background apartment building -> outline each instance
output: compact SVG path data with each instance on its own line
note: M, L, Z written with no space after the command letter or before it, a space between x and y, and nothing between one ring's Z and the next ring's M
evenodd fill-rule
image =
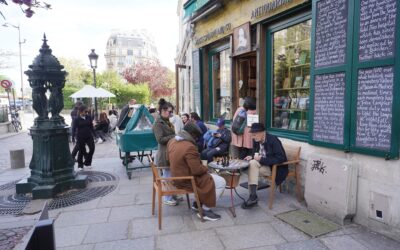
M124 69L137 63L147 60L156 60L158 57L157 49L154 42L154 38L146 30L142 29L140 30L122 31L116 30L112 32L107 42L105 56L107 64L107 70L114 70L118 72L118 73L122 73Z

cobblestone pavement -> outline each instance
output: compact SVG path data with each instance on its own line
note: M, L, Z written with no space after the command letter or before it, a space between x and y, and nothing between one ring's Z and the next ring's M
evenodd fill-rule
M22 238L30 229L30 227L18 227L20 228L0 229L0 250L6 250L13 249L19 242Z
M152 177L150 169L135 170L130 181L118 155L118 149L114 141L109 141L102 144L97 144L92 167L92 171L101 171L110 173L118 177L117 188L108 195L77 205L48 211L50 216L55 220L55 236L57 248L62 250L83 249L175 249L262 249L271 250L294 249L369 249L396 250L400 249L400 243L396 241L371 231L364 227L356 224L347 225L334 232L313 239L307 235L276 218L277 214L298 209L306 209L304 203L298 203L293 195L276 192L273 209L267 208L268 193L265 189L258 192L260 201L257 206L250 210L244 210L240 208L240 199L235 198L236 213L238 217L233 217L228 209L231 203L229 190L225 191L218 203L215 212L221 215L222 219L216 222L201 222L184 202L175 207L163 206L163 230L158 230L157 216L151 215ZM9 156L7 151L14 147L21 147L26 149L25 155L27 164L31 156L31 140L26 133L6 138L0 139L2 170L0 170L0 185L15 180L29 177L29 168L11 170L7 164ZM0 230L26 227L35 223L33 216L7 216L0 216ZM247 196L248 190L238 187L237 191L243 196ZM242 175L242 181L247 181L247 175Z

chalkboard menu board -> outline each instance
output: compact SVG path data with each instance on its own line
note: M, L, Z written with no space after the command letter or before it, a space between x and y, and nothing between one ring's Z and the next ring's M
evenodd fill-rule
M315 68L319 68L333 66L343 64L345 63L346 55L347 28L348 18L348 0L320 0L317 4L315 38Z
M382 150L389 150L391 145L392 115L393 91L394 71L394 67L391 66L387 67L379 67L367 69L360 69L358 73L358 85L357 108L357 121L356 146Z
M193 95L194 105L194 111L200 115L201 115L201 109L200 111L201 103L200 105L201 99L201 90L200 86L201 82L200 60L200 50L196 50L192 52L192 56L193 84L193 91L194 91Z
M339 73L316 75L314 82L314 109L313 132L313 140L318 141L337 144L344 144L344 132L345 94L345 73L341 72Z
M383 58L394 57L395 53L395 34L396 26L397 0L360 0L360 21L359 44L359 60L363 61Z

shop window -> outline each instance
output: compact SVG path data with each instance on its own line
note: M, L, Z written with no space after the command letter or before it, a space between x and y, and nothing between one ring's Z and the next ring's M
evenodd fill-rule
M273 55L272 62L272 88L273 98L271 127L282 130L301 131L309 131L309 126L308 122L309 112L310 82L310 62L311 58L310 54L311 46L311 19L290 27L271 33L272 43L272 51Z
M230 49L226 49L211 55L211 73L212 95L213 117L215 119L222 117L226 119L231 119L232 113L232 104L231 75L231 57Z
M238 92L239 106L243 106L244 98L247 97L256 97L256 86L257 78L256 61L256 57L255 55L253 56L248 56L243 58L239 58L238 61L239 70L238 73Z

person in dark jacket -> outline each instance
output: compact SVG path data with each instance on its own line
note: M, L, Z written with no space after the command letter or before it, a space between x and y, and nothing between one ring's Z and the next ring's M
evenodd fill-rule
M279 164L287 161L287 157L281 142L277 137L267 133L263 124L261 123L253 123L250 130L251 135L253 139L253 155L245 157L245 160L249 160L250 164L248 176L248 180L250 196L247 201L242 204L242 208L247 209L252 207L257 204L258 198L256 193L257 189L259 175L266 176L271 176L271 166L275 164ZM281 184L285 179L288 173L288 166L282 166L278 168L276 179L275 181L277 186Z
M76 136L72 131L74 131L74 124L73 124L75 120L79 115L79 107L84 104L80 101L77 101L75 104L73 109L70 114L71 115L71 132L72 142L75 143L76 141ZM75 158L79 151L79 147L78 144L75 144L71 154L74 160L76 160Z
M203 151L204 147L204 141L203 136L207 131L208 130L204 123L196 112L192 112L191 111L190 116L191 121L195 122L196 125L200 128L202 132L202 136L200 136L196 142L196 145L197 143L199 153L201 153Z
M93 136L94 133L93 122L92 118L87 113L87 109L85 105L81 105L79 109L79 115L74 121L73 130L73 134L76 134L77 144L79 148L80 153L78 155L78 170L83 170L83 165L90 167L92 162L92 157L94 153L95 148ZM90 152L86 152L86 145L88 146ZM83 156L86 159L83 163Z
M127 105L126 105L122 108L121 113L118 120L117 125L118 129L122 130L126 128L123 126L122 126L124 119L125 121L126 116L131 116L133 115L134 107L137 102L135 99L131 99ZM133 112L130 112L131 111Z
M106 135L109 131L109 126L110 122L108 118L107 119L107 115L105 112L101 112L100 115L99 122L96 124L95 129L95 134L98 139L97 143L99 143L99 144L105 141L106 141Z
M201 158L202 160L206 160L209 162L213 161L213 157L216 156L221 155L229 151L229 148L231 140L231 131L225 127L225 120L221 117L217 122L218 130L215 131L207 144L207 148L203 150L201 154Z

